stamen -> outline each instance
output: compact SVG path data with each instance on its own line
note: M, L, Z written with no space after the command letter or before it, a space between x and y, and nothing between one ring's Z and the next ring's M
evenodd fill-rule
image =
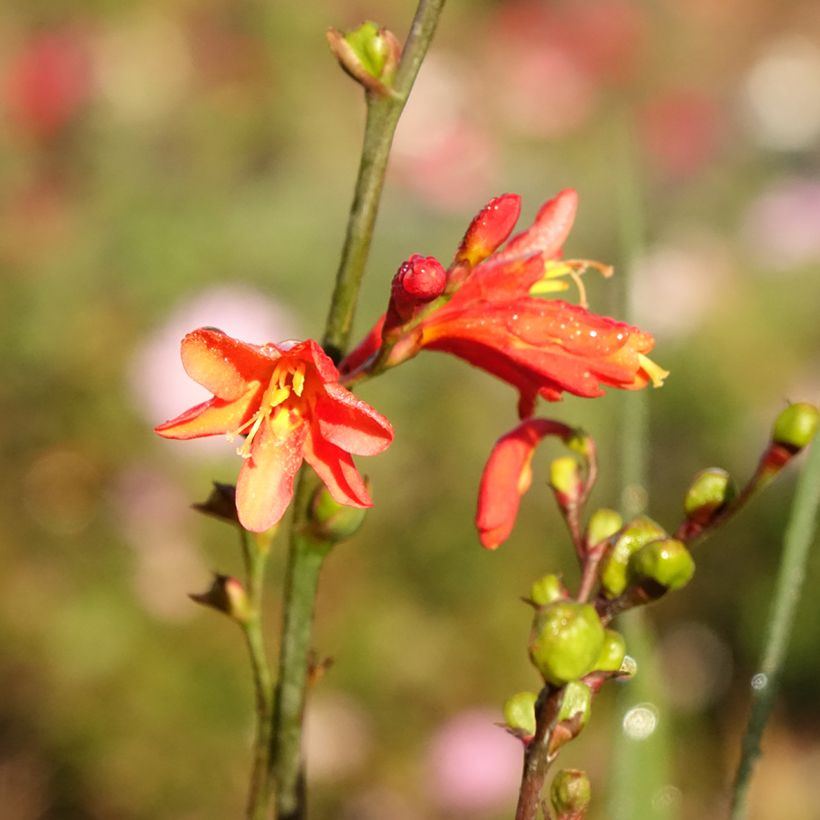
M585 287L580 279L589 267L596 270L605 278L611 277L614 271L612 267L593 260L575 259L569 260L550 260L545 263L543 277L531 287L529 293L534 296L555 292L567 289L568 284L555 282L558 278L566 276L573 280L579 291L579 305L586 310L588 306Z
M649 377L654 387L660 387L669 373L643 354L639 353L638 358L641 368Z

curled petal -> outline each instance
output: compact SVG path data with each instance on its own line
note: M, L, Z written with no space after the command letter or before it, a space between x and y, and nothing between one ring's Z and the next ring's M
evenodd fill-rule
M323 438L347 452L358 455L375 455L385 450L393 440L393 429L388 420L362 400L340 385L333 383L325 386L325 395L317 400L315 411L316 422Z
M532 476L531 461L535 448L545 436L554 435L567 439L573 434L572 428L555 421L540 419L528 419L498 440L495 445L484 469L480 483L476 523L482 545L488 549L495 549L508 538L513 528L522 496L529 488Z
M493 256L491 264L507 263L514 259L539 254L544 260L558 256L574 222L578 204L578 193L572 189L565 189L541 207L532 226L512 239L502 250Z
M338 503L356 507L372 507L372 502L364 481L354 464L350 455L339 447L319 437L308 436L304 445L304 457L327 487L332 496Z
M164 438L182 440L222 434L239 428L252 417L263 388L259 386L249 389L244 397L231 402L215 398L189 409L178 416L155 427L155 432Z
M188 375L220 399L231 402L247 394L249 383L263 381L269 378L279 354L274 346L263 349L234 339L221 331L209 328L201 328L186 335L181 344L181 353L183 365Z
M254 443L251 455L245 462L239 474L236 492L236 503L239 520L244 529L254 532L265 532L282 518L292 498L294 478L302 462L302 448L308 432L304 425L297 426L286 439L276 436L270 424L266 421Z

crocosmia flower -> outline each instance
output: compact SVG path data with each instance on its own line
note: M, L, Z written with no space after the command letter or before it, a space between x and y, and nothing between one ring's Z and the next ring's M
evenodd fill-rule
M394 434L389 421L338 383L339 374L332 362L314 340L257 346L236 340L219 330L203 328L186 335L181 344L182 361L188 375L213 393L213 398L158 426L155 431L166 438L185 439L222 434L245 437L237 451L245 460L237 481L236 504L240 523L250 531L263 532L279 521L292 498L294 478L304 459L310 464L338 502L356 507L368 507L372 504L368 491L350 455L375 455L388 447Z
M442 293L417 309L406 322L396 327L389 319L397 314L395 279L386 321L382 319L342 364L340 369L353 381L357 372L393 366L427 349L451 353L515 386L520 394L519 411L522 418L531 416L538 395L548 400L559 400L564 392L585 397L601 396L604 386L636 390L651 382L658 386L667 374L646 356L655 343L651 335L637 328L590 312L586 307L581 275L590 266L609 276L611 269L588 260L561 260L562 246L572 226L577 208L577 193L567 189L542 207L531 227L506 242L520 213L520 198L509 193L492 200L472 222L448 271ZM577 284L581 297L580 306L545 296L568 288L567 277ZM434 260L424 260L429 269Z

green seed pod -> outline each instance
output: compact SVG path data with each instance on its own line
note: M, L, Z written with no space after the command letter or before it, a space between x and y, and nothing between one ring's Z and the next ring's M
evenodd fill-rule
M546 574L532 584L530 595L530 599L540 606L545 606L555 601L566 597L566 592L558 576L554 574Z
M586 726L589 720L591 712L592 693L589 687L581 681L572 681L565 686L561 705L558 716L558 722L576 719L578 723L578 730L574 734L578 733L582 727Z
M535 704L538 696L532 692L524 691L511 696L504 704L503 711L505 722L511 730L526 737L531 737L535 734L536 726Z
M736 485L728 472L720 468L712 467L699 471L693 479L686 494L684 501L684 509L688 520L701 524L706 524L736 496L737 492Z
M550 789L550 803L556 820L564 820L568 818L581 818L591 802L591 785L588 777L585 772L575 769L563 769L558 772L553 779Z
M321 540L336 543L350 538L360 527L364 520L367 510L341 504L334 499L326 487L321 486L316 491L311 502L310 513L311 530L314 535Z
M630 557L643 546L650 542L666 536L666 532L656 522L645 516L639 516L631 521L622 532L602 561L599 568L599 575L604 593L608 598L615 598L625 590L629 581L628 569Z
M623 525L623 520L621 516L617 511L606 508L602 508L595 511L591 516L587 525L586 534L586 541L590 546L594 546L608 539L617 533Z
M604 642L600 655L595 665L595 671L614 672L619 671L624 661L626 649L624 637L618 632L611 629L605 629Z
M818 426L818 409L809 403L801 402L790 405L778 415L773 427L772 440L775 444L779 444L794 452L801 450L810 443L816 433Z
M665 538L646 545L633 555L630 561L630 571L640 577L650 578L670 590L683 587L691 578L694 572L695 566L691 555L684 544L679 540L671 538Z
M557 601L538 611L534 621L529 650L531 660L547 682L559 686L580 678L592 670L600 654L604 639L604 629L593 605L567 601Z

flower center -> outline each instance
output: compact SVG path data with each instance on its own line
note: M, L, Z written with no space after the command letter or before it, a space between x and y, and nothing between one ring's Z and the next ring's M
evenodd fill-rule
M301 420L305 379L305 364L301 362L286 362L280 360L275 366L268 386L261 399L259 407L254 415L232 434L241 434L247 431L245 441L236 451L243 459L251 456L253 441L265 420L269 418L275 436L283 440Z

